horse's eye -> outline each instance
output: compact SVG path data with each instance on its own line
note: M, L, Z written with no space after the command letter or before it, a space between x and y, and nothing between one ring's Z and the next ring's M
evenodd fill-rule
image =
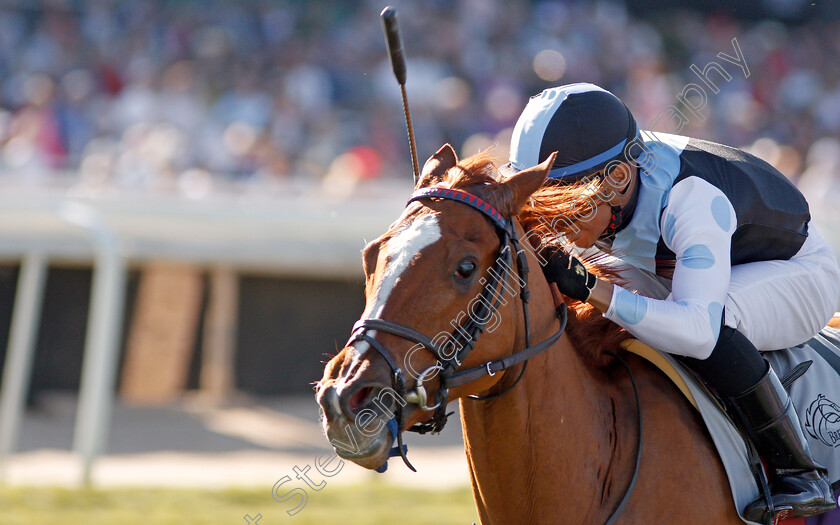
M459 264L456 270L456 275L461 279L465 280L470 278L475 271L476 265L473 261L469 260L462 260Z

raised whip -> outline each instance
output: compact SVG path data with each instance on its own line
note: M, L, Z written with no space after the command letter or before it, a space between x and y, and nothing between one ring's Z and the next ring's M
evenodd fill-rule
M400 86L409 142L415 187L419 179L419 170L413 129L405 86L406 80L406 65L397 20L395 7L386 6L381 13L381 17L386 39L388 53L394 74Z

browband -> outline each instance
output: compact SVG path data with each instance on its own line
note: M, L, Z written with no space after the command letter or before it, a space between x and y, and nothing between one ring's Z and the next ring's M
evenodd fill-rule
M485 201L478 197L469 193L455 189L436 187L432 187L419 190L413 193L408 201L410 203L423 198L440 198L459 201L470 206L479 211L490 219L498 229L505 232L509 232L508 222L495 208Z

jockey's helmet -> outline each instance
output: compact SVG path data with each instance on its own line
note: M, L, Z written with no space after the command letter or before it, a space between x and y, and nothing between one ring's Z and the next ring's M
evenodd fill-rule
M516 123L511 141L510 166L517 171L536 165L545 160L554 150L559 152L548 178L566 182L574 182L602 169L613 160L630 161L638 156L643 149L632 144L640 141L639 130L633 115L618 97L600 87L590 83L575 83L548 89L531 98Z

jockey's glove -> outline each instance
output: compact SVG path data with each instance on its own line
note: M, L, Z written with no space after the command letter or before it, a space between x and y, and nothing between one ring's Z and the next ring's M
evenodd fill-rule
M585 266L576 258L555 247L550 247L542 252L543 260L547 261L542 267L543 273L548 281L556 283L560 292L569 297L584 302L588 300L598 281L597 277L586 270Z

